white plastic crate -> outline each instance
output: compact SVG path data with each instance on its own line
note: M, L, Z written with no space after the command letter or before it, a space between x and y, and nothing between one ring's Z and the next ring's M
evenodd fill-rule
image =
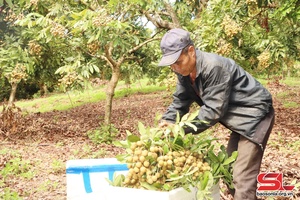
M106 191L107 191L106 196L106 200L197 200L197 189L193 188L191 188L191 192L189 192L183 188L179 188L172 190L168 192L162 191L154 191L141 189L137 189L121 187L114 187L110 186ZM219 185L216 185L212 187L211 191L211 195L210 197L214 200L220 200L220 194Z
M66 166L67 188L67 200L91 200L95 199L100 200L105 200L106 188L110 185L106 179L113 180L114 173L121 174L127 174L128 169L126 164L122 164L114 158L106 158L102 159L87 159L71 160L67 161Z
M106 198L106 200L120 200L118 199L127 200L197 200L196 195L196 190L192 188L191 192L189 192L182 188L178 188L170 191L169 192L159 191L146 190L142 189L137 189L121 187L110 187L107 191Z
M110 186L106 179L113 180L114 173L127 175L128 169L126 164L122 164L114 158L105 158L103 159L89 159L71 160L67 161L66 171L67 175L67 200L72 200L140 200L197 200L196 195L196 190L193 189L189 192L182 188L178 188L169 192L153 191L149 190ZM220 195L219 186L217 185L212 188L212 196L213 200L220 200Z

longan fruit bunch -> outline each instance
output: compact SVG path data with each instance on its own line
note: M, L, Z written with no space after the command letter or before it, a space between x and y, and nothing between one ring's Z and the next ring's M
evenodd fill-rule
M197 180L201 175L203 173L210 170L210 167L208 163L204 162L203 155L196 152L192 152L188 149L176 151L175 150L171 150L165 154L162 147L157 145L152 145L148 148L142 141L138 141L131 144L130 149L130 153L126 160L128 167L129 171L125 178L124 183L125 187L141 188L141 183L145 182L151 185L154 184L164 184L170 182L172 177L185 176L185 175L189 176L193 180Z
M230 16L226 15L224 18L222 23L221 24L223 28L226 35L227 36L230 38L232 38L240 32L242 31L242 29L238 24L238 23L233 20Z
M87 47L88 49L91 54L96 54L97 52L100 48L100 43L96 41L93 42L88 44L87 43Z
M67 31L62 25L55 23L53 23L51 28L50 31L53 36L60 37L62 38L66 36L66 31Z
M233 48L232 44L229 43L222 39L221 38L218 42L218 50L217 48L216 53L226 56L230 55L231 52Z
M29 53L32 55L41 55L42 50L42 46L37 43L37 42L32 40L32 42L31 40L28 44L29 48Z
M270 63L271 54L269 50L266 50L262 52L257 58L259 60L258 67L260 69L265 69L269 67Z

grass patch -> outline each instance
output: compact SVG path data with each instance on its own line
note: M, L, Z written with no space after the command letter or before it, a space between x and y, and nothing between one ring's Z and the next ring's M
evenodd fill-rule
M159 91L165 90L167 88L160 86L147 86L149 87L137 88L129 88L120 90L115 92L115 97L118 98L126 96L137 93L141 93L145 94L154 92Z
M55 160L52 161L51 165L52 173L57 174L61 174L65 173L65 163L63 161L55 159Z
M295 102L294 100L298 99L297 98L297 91L293 90L292 91L288 90L284 90L286 91L280 92L278 93L276 97L282 101L283 105L283 107L288 108L300 108L300 107L299 103ZM299 90L300 88L300 86L299 88L298 86L299 89L296 90Z
M289 99L290 96L294 94L291 93L286 91L284 92L278 93L277 96L278 99L281 99L282 103L284 108L300 108L300 107L299 103L296 102Z
M300 108L300 106L297 102L289 101L285 101L284 103L283 101L283 106L286 108Z
M31 113L36 112L47 112L55 110L66 110L89 103L93 103L98 102L102 100L105 100L106 96L104 87L99 87L101 88L96 88L90 89L83 91L70 91L66 93L54 93L44 99L43 97L30 100L19 101L15 102L16 106L21 108L23 111ZM138 93L152 93L152 92L165 90L165 86L153 85L148 85L148 79L143 79L127 86L123 80L119 82L115 91L115 98L119 98L133 94ZM0 112L2 109L0 107Z
M261 83L262 85L266 86L269 80L268 80L264 78L257 78L257 81Z
M289 91L283 91L285 92L280 92L277 94L277 98L284 99L289 97L290 93Z
M298 77L286 77L286 78L282 80L283 79L279 80L279 83L284 84L290 86L295 86L299 87L300 83L300 78ZM271 82L275 80L271 79L267 79L266 77L260 76L262 77L256 77L256 78L262 85L266 86L268 82Z
M279 82L290 87L293 87L293 90L288 90L282 91L276 94L276 98L278 98L282 101L283 105L283 107L288 108L300 108L300 104L292 100L296 99L295 98L295 96L300 89L300 79L297 77L288 77L283 80L280 80ZM269 81L270 83L270 80L268 80L262 77L261 77L257 79L261 84L266 86Z
M70 91L66 93L50 94L52 95L45 98L38 98L31 100L19 101L15 103L17 107L19 107L28 112L46 112L54 110L67 110L74 107L82 105L86 103L90 103L105 99L105 92L99 89L93 89L95 90L77 91Z
M96 144L106 143L107 144L111 144L115 137L118 132L118 131L113 125L107 126L108 125L103 125L99 127L99 129L92 130L88 131L87 135L92 142Z
M285 78L286 79L280 81L280 83L287 84L285 85L291 86L295 86L299 87L300 85L300 78L298 77L289 77Z
M7 188L4 188L2 192L0 194L0 199L5 200L20 200L24 199L20 197L17 192L11 189L6 187Z

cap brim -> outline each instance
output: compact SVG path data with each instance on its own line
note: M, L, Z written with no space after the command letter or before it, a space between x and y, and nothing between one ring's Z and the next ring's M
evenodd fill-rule
M169 66L176 62L179 57L181 54L182 50L180 51L179 51L173 54L165 56L163 56L158 65L159 66Z

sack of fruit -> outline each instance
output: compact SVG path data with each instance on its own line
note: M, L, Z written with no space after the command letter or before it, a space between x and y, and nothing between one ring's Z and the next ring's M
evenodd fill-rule
M229 186L233 189L232 178L232 171L231 164L236 160L237 152L234 152L229 158L226 152L225 147L217 142L217 139L212 137L208 132L195 135L184 132L184 128L188 126L194 129L196 128L193 124L197 113L193 113L184 115L180 120L178 116L176 123L171 126L160 128L145 127L142 123L138 124L139 135L135 135L128 131L126 141L114 141L115 146L126 148L126 153L115 157L120 161L127 164L129 170L127 174L115 176L113 181L109 183L114 186L134 188L161 191L169 191L181 187L189 191L191 187L197 189L197 199L211 199L211 188L219 183L220 178Z

